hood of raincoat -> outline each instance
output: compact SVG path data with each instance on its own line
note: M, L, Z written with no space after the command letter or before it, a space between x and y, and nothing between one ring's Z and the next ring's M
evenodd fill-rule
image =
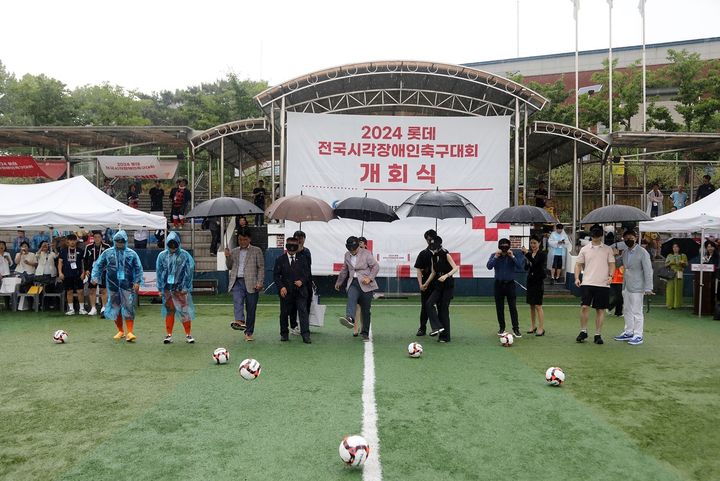
M178 246L178 250L182 247L180 235L176 232L175 231L171 231L168 235L165 244L165 250L169 250L169 242L173 240L177 242Z
M125 246L127 246L128 241L128 237L126 232L123 230L119 230L118 232L114 234L113 239L114 243L118 241L118 240L122 240L125 242ZM115 248L118 248L117 245L114 245Z

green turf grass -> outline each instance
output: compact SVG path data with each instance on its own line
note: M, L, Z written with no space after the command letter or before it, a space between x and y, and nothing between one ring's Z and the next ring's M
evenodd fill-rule
M50 314L0 312L2 382L0 388L0 479L66 480L171 479L193 480L360 479L360 471L343 467L336 450L342 436L360 431L363 343L337 322L342 300L328 298L327 325L314 335L309 347L293 336L290 343L279 343L274 298L264 297L254 343L244 343L241 334L228 328L231 311L226 295L215 298L197 298L199 319L192 330L199 343L185 346L179 322L174 345L162 346L163 326L158 306L143 304L136 326L137 344L116 343L110 338L115 331L110 321ZM452 308L453 342L443 346L424 336L425 356L410 360L404 352L417 327L417 299L375 301L374 328L381 460L385 479L562 479L715 480L720 470L719 360L714 352L720 337L720 323L691 316L689 312L653 307L646 324L646 344L634 347L610 339L623 328L620 319L608 318L604 346L575 344L578 308L547 306L547 337L525 336L508 349L498 346L493 306L468 299ZM255 357L264 365L260 379L243 382L235 368L245 356ZM569 375L565 387L546 387L542 376L549 365L561 365ZM229 348L233 360L226 366L211 365L210 353L220 345ZM50 334L61 327L71 334L68 345L53 345ZM528 328L527 309L521 305L521 327Z

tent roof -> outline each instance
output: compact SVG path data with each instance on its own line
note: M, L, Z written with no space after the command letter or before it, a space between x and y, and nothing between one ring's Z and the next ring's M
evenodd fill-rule
M716 190L715 192L679 210L657 217L653 221L640 222L640 230L648 232L692 232L704 230L715 230L720 231L720 190Z
M610 135L610 142L613 147L644 148L651 152L673 150L685 150L697 152L720 152L720 132L709 133L689 132L633 132L620 131L614 132Z
M0 229L36 229L53 227L63 229L74 229L81 228L88 229L121 228L140 229L165 229L167 224L165 217L152 215L130 207L107 195L82 176L63 180L34 185L0 184L0 196L3 200L3 207L0 213Z
M73 126L33 126L15 127L0 127L0 147L6 148L15 147L41 147L57 149L64 153L69 148L89 148L98 149L143 144L166 146L170 148L183 149L189 146L189 139L194 133L193 128L182 126L89 126L85 127Z

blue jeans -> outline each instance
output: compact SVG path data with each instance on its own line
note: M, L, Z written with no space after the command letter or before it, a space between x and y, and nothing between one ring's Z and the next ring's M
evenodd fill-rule
M232 290L234 305L234 315L236 321L244 321L246 325L245 333L252 334L254 330L256 311L259 295L257 292L248 292L243 278L237 278L234 284ZM246 310L247 315L244 314Z
M346 309L346 316L355 319L356 304L360 304L363 321L362 324L361 334L365 335L369 335L369 331L371 322L371 302L373 298L373 292L364 292L360 286L357 278L354 278L347 290L348 297Z

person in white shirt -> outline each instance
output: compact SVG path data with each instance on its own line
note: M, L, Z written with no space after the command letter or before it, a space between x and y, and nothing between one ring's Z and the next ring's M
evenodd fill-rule
M15 254L16 273L22 274L23 273L33 275L38 264L34 253L30 252L29 242L23 241L20 245L20 250Z
M12 259L10 255L6 250L6 244L4 241L0 241L0 279L10 274L10 268L13 264Z
M49 276L53 278L57 277L57 253L50 251L48 241L42 241L36 254L37 265L35 273L36 276Z
M552 258L552 266L551 273L552 277L551 282L560 282L560 278L563 268L563 264L567 251L570 246L570 241L566 233L565 233L563 224L557 223L554 231L550 235L548 241Z
M659 183L654 183L651 191L647 195L647 214L654 218L663 214L663 208L662 204L664 196L659 190Z

